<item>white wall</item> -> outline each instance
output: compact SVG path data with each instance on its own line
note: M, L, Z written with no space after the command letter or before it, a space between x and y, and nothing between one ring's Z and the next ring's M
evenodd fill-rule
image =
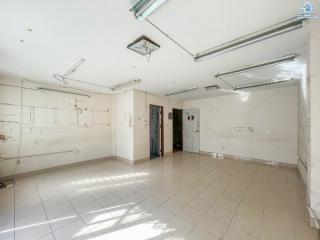
M307 176L307 167L310 161L310 103L309 82L307 77L307 73L305 73L302 79L298 83L298 126L297 149L298 160L297 164L298 168L304 181L307 186L310 185L306 182L308 181Z
M273 89L256 91L249 94L239 94L189 101L184 102L184 109L193 108L200 108L200 150L207 152L214 152L250 158L287 163L296 164L297 144L297 87L293 86L291 87Z
M17 165L17 159L0 161L0 170L7 176L83 161L111 156L115 156L132 161L149 158L149 104L164 106L164 153L172 152L172 121L167 118L173 107L182 108L182 102L138 91L130 91L122 94L108 95L92 94L88 97L64 93L37 90L38 87L54 88L49 86L24 81L23 91L21 91L21 82L10 79L0 81L11 86L0 85L0 133L7 136L8 140L0 143L0 154L4 157L14 157L18 156L20 125L20 117L21 95L23 108L22 121L22 132L20 156L75 150L75 152L62 153L37 157L20 158L21 163Z
M319 30L312 33L310 38L309 55L309 61L310 83L310 116L311 124L310 122L311 132L310 138L311 140L310 147L311 151L310 160L308 164L308 177L309 195L310 205L313 210L317 216L318 219L320 219L320 147L319 149L320 143L320 66L320 30Z
M135 90L134 93L134 159L137 160L148 158L150 154L149 149L150 149L149 134L149 108L150 104L154 105L163 106L164 112L164 118L163 116L164 124L164 154L172 152L173 144L172 120L168 120L168 115L172 110L174 108L182 109L182 101L174 100L169 98L151 94L144 92Z
M115 95L115 151L114 155L121 158L128 160L133 161L133 147L134 149L133 143L134 139L133 130L133 110L134 112L133 90L125 93Z
M67 153L37 157L23 158L20 159L21 163L17 165L17 159L2 161L0 159L0 169L4 175L11 175L62 165L83 161L112 156L112 95L89 94L90 98L71 94L37 90L38 87L45 87L50 88L50 86L41 85L25 81L23 90L21 87L22 82L11 79L2 79L0 83L11 85L9 86L0 85L0 133L7 135L7 140L0 143L0 152L3 157L16 157L18 152L20 133L20 116L21 98L23 107L22 118L21 147L20 156L73 150L77 150L78 152Z

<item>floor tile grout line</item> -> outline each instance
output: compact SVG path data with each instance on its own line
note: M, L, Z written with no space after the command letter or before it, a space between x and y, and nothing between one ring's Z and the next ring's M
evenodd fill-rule
M39 190L37 182L34 179L33 182L36 188L39 199L40 199L41 205L45 214L50 228L53 236L54 238L55 239L56 239L55 234L54 234L52 226L51 226L49 218L47 212L46 207L45 209L44 204L41 196Z
M51 233L48 233L44 234L32 240L38 240L44 237L49 236L53 236L53 237L55 236Z
M84 220L79 212L73 205L65 194L65 193L61 187L59 186L63 193L63 195L64 195L66 199L77 214L90 233L90 236L91 234L93 238L94 236L94 235L88 226L88 225ZM99 203L95 197L88 193L86 194L92 198L94 202L96 202L99 206L104 207L103 205ZM121 200L125 200L123 199L118 197ZM63 228L62 226L61 228Z
M246 188L243 193L239 202L231 217L231 218L227 224L227 225L224 232L223 233L219 239L223 239L227 231L228 230L233 219L236 214L236 213L240 206L242 201L243 201L243 199L248 190L250 185L251 185L253 179L257 172L258 168L259 167L255 167L254 171L251 176Z
M13 188L14 187L13 191L14 209L14 223L13 221L14 225L14 240L16 239L16 180L14 180L14 184Z
M265 194L265 199L263 208L261 221L260 225L260 229L259 233L258 240L261 239L262 228L264 220L266 205L267 205L267 201L271 186L271 178L272 172L270 172L270 168L268 167L267 169L269 173L268 176L268 185L267 190Z
M154 209L153 210L153 211L160 208L160 207L165 209L165 210L170 212L171 214L172 212L172 216L169 219L168 217L167 223L171 221L174 217L178 217L183 219L185 221L189 223L190 223L190 222L186 220L178 215L178 211L177 213L165 208L165 207L162 206L167 202L172 199L176 199L173 197L170 198L163 203L159 205ZM186 237L192 232L195 227L195 225L191 223L192 226L193 226L191 230L187 233ZM206 187L206 189L214 182L218 180L219 176L213 181L213 182ZM177 182L183 181L183 179L182 179L179 181ZM164 179L163 177L162 180ZM190 203L192 200L189 202ZM227 171L226 169L225 171Z
M262 192L262 197L263 195L267 196L268 195L267 193L269 189L270 191L270 184L272 184L272 181L270 181L272 174L270 174L271 170L266 170L263 175L263 180L264 178L263 184L267 189ZM215 181L211 181L208 185L207 183L204 189L203 185L201 185L202 190L203 188L202 192L209 188L212 184L219 179L219 177L218 176L215 180ZM288 173L285 175L287 173L283 172L284 174L285 176L282 175L281 174L282 178L286 176L286 183L287 181L287 184L290 179L291 175ZM169 222L173 218L178 215L179 217L179 212L175 213L172 213L172 217L168 220L165 220L165 222ZM241 178L241 171L242 173L241 167L237 166L236 169L239 169L240 174L236 174L238 175L234 177L236 178ZM97 198L90 194L93 194L90 192L91 193L86 193L86 195L88 194L92 199L97 200ZM208 210L212 208L215 203L212 203L210 207L208 209L203 215L205 215ZM193 230L195 226L193 226L192 230L187 234L185 235L188 236L189 236ZM265 197L265 201L261 201L261 204L266 204L266 201L267 197ZM76 177L80 178L82 177L81 172L80 170L78 176ZM192 181L194 182L198 180L202 178L201 177L197 177L197 178ZM94 171L90 173L90 176L96 177L92 174L95 174ZM228 190L228 188L231 190L230 186L228 185L225 190L224 192ZM39 187L38 194L41 189L40 186L41 188L40 184L36 185ZM19 192L20 194L19 188L16 192L18 193L17 197L19 197ZM139 191L136 190L132 193L136 193L140 194ZM171 195L167 195L170 197L167 201L173 198ZM250 179L246 177L241 179L248 179L245 181L248 181ZM229 170L227 169L230 168L230 166L224 168L225 170ZM243 191L248 192L246 188L245 190L241 190L244 195ZM200 169L199 171L197 168L197 173L204 170L202 170ZM215 202L219 200L221 197L220 195ZM263 222L264 214L260 221ZM199 176L206 176L203 174L199 174ZM247 173L248 168L244 168L244 171L245 169ZM162 189L160 188L157 189L160 191L160 189L162 194ZM186 178L188 176L184 174L184 178ZM168 173L164 176L170 176ZM66 227L68 225L64 225L62 228ZM250 180L249 184L252 183L252 180ZM144 199L152 201L151 200L147 198ZM73 207L72 203L69 202L72 207ZM149 171L146 168L144 171ZM125 200L125 198L120 198L123 200ZM187 220L183 218L180 216L181 218L187 221ZM182 181L183 183L183 179L181 179L180 182ZM43 202L44 205L45 203L45 201L41 201ZM152 168L148 169L152 171ZM252 171L255 168L251 168ZM142 188L139 187L140 191ZM170 171L170 168L167 170ZM86 223L85 226L88 226ZM50 179L46 179L44 180L48 180ZM61 186L63 186L62 184L61 182ZM251 189L250 187L249 185L249 189ZM190 203L192 200L188 202ZM231 172L235 173L234 171ZM67 188L66 191L64 192L67 192ZM98 200L97 203L99 204ZM80 213L79 216L81 217ZM193 223L190 224L194 225ZM50 233L46 234L49 235ZM190 170L190 168L187 169ZM154 178L157 179L157 178L158 177ZM235 181L233 180L232 180L233 182ZM190 194L192 192L191 190ZM301 196L300 196L301 198L303 197ZM69 198L72 199L72 197ZM66 199L70 200L67 198L66 198ZM242 203L244 200L242 201L241 199ZM137 202L140 203L140 201ZM158 205L157 209L159 207ZM199 219L198 223L200 221ZM279 175L280 177L280 172ZM201 184L203 183L198 183ZM214 236L216 235L211 235Z
M70 225L76 221L78 220L74 220L74 221L70 223L60 227L54 230L56 231L60 229L64 228ZM81 215L75 210L76 211L79 218L81 218ZM71 206L73 207L72 203L68 201ZM64 193L65 200L66 199L67 201L67 198ZM89 194L87 195L90 195L93 199L94 201L94 197ZM43 235L44 236L48 235L51 233ZM85 222L86 228L88 226ZM122 200L124 199L120 198L118 199Z
M213 208L215 204L222 195L226 192L229 187L235 180L239 175L236 175L232 180L225 188L217 198L211 205L211 207L210 207L206 210L202 216L194 226L190 232L188 233L186 237L188 237L191 233L198 225L202 219L210 210L211 209ZM222 174L219 176L210 184L209 185L206 189L215 182L219 180L219 177L222 177L220 176L224 174ZM225 173L227 173L229 169L225 169ZM214 235L212 236L216 237L215 235L211 234L209 235Z
M306 187L304 182L303 182L303 186L301 187L302 186L297 186L298 190L297 188L299 199L299 201L303 207L303 210L304 220L307 220L308 222L308 218L309 216L308 217L307 207L305 203L304 205L304 200L305 202L307 197L306 194L306 189L305 189ZM302 181L304 181L301 176L300 174L299 176L300 180ZM319 234L319 238L320 240L320 236Z
M70 200L65 193L65 191L61 187L59 184L59 187L64 196L66 200L70 205L71 207L76 213L81 221L87 229L91 236L92 237L94 237L93 233L92 233L88 227L88 226L79 212L73 205Z
M91 197L102 207L104 207L95 197L90 194L87 194ZM132 193L129 194L129 196L133 194L138 194L142 195L135 189ZM118 200L125 201L125 199L121 197L118 196L116 197L120 199ZM161 206L159 205L157 205L152 211L156 210L156 209ZM143 196L144 200L142 201L146 201L147 199L147 198ZM176 215L174 215L170 218L168 219L170 220ZM132 224L129 224L125 226L129 226ZM163 180L161 179L163 178L159 179L159 181ZM136 202L135 202L135 204L140 204ZM131 171L135 169L130 169ZM117 195L114 193L113 192L113 191L112 192L113 194ZM142 215L148 214L146 213ZM149 201L151 201L150 198Z
M292 227L292 232L295 240L297 240L296 234L294 226L292 211L288 211L290 212L290 219ZM292 190L293 189L289 188L289 174L290 173L286 172L286 181L287 189L290 189L290 193L292 194ZM291 205L290 208L291 210Z
M78 220L76 219L71 222L67 224L57 228L53 230L53 232L64 228L72 224L76 221ZM62 203L55 205L53 208L61 204ZM67 200L65 195L63 195L66 200ZM61 191L62 193L61 187L60 189L60 185L59 188ZM47 174L50 176L50 173Z

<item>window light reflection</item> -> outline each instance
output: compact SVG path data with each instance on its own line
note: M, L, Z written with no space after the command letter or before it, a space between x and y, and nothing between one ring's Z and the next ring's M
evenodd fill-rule
M134 173L119 175L107 177L103 177L87 179L83 180L73 181L70 183L73 185L81 185L85 184L96 183L108 181L118 180L131 178L138 177L147 176L150 174L143 172L137 172L139 173Z

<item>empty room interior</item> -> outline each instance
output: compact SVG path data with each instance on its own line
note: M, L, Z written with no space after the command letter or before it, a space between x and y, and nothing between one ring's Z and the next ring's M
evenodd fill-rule
M224 0L126 0L122 1L84 0L2 0L0 7L0 240L242 240L320 240L320 0Z

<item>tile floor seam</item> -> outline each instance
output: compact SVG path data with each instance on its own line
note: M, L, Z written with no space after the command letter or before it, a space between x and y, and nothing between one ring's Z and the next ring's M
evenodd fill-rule
M75 222L79 220L76 219L71 222L64 225L60 227L55 228L53 231L53 232L56 231L57 231L69 226ZM47 233L46 235L48 235Z
M198 225L205 215L210 211L221 196L226 192L228 188L235 180L238 176L239 175L236 175L229 184L225 187L224 191L221 192L217 198L211 205L211 207L210 207L206 210L202 216L198 221L198 222L194 224L194 226L191 231L190 231L186 237L188 237L191 233ZM213 182L212 183L212 184L217 181L218 181L219 177ZM226 171L223 173L227 173L227 169ZM220 176L221 177L223 174L220 175ZM209 187L211 184L207 187L209 188ZM212 235L211 233L210 235ZM220 237L219 238L220 240Z
M70 239L74 234L85 230L77 237L90 239L120 236L115 239L128 239L124 236L131 236L135 239L145 239L144 230L137 230L139 225L148 223L150 219L154 219L165 225L158 230L157 226L150 225L150 234L160 230L159 239L179 236L184 238L199 239L212 236L215 240L217 235L210 232L225 234L223 238L228 238L231 232L234 239L241 238L237 233L238 228L244 234L251 234L259 239L269 240L271 236L279 236L283 235L297 240L302 234L304 240L309 240L316 235L313 230L307 228L307 219L303 218L303 189L300 189L300 181L295 180L296 176L286 169L271 167L258 167L251 164L225 161L219 162L208 158L200 159L183 154L184 158L173 158L146 164L142 167L129 168L112 164L103 165L91 165L89 169L85 167L69 169L68 171L58 171L44 175L38 175L17 181L9 199L15 198L14 204L9 202L4 205L4 209L13 212L14 218L8 222L15 227L20 225L20 218L15 218L16 214L22 213L31 219L23 222L23 226L33 222L40 210L45 206L45 210L48 214L47 219L52 213L56 217L56 209L51 210L51 205L60 202L60 198L65 200L65 207L58 208L57 214L64 214L65 209L73 213L77 217L57 224L53 224L51 232L47 227L38 226L27 231L31 239L54 239L52 234L56 233L58 238ZM108 210L93 215L87 214L92 208L100 209L101 204L105 202L105 206L118 206L109 195L108 188L119 193L118 202L135 202L135 206L118 208L123 223L109 224ZM177 198L189 203L183 208L193 207L201 210L201 214L191 209L180 210L175 213L169 210L162 209L161 205L149 202L151 196L158 192L155 198L156 202L169 201L179 194ZM228 209L234 209L231 220L225 221L224 214L221 223L211 223L209 214L202 222L206 225L200 224L205 228L199 228L199 223L209 211L215 207L219 207L220 203ZM114 181L101 183L102 189L96 189L100 184L97 179L117 175L123 175L140 172L148 172L149 176L143 177L144 183L136 182L135 178L125 179L130 185L121 186L122 178ZM284 233L282 228L271 234L267 233L269 229L277 229L277 211L282 209L284 203L284 218ZM237 216L243 215L248 217L249 222L244 219L234 225ZM37 181L37 195L33 194L33 188L29 181ZM33 205L38 199L32 200L31 197L41 194L41 204ZM230 215L230 211L226 212L222 210L211 216L220 219L220 213ZM168 236L166 230L173 227L178 228ZM8 240L21 237L19 232L16 237L10 232ZM70 185L75 181L88 181L78 185ZM297 208L298 212L288 212L289 203L293 210ZM101 197L107 195L103 202L96 201ZM292 233L292 220L297 228ZM251 232L250 228L254 228L258 231ZM127 199L128 192L133 196ZM99 224L94 220L97 215ZM255 174L251 180L249 174ZM115 220L120 215L116 212ZM211 231L211 226L218 229ZM23 206L20 210L20 199ZM89 191L80 192L84 188ZM295 218L303 222L295 222ZM60 188L55 190L55 184ZM59 189L65 190L60 194ZM59 195L56 200L52 198ZM142 203L145 198L146 204ZM112 186L119 183L119 186ZM45 199L50 199L48 203ZM23 200L28 197L27 201Z
M13 228L14 226L14 231L13 236L14 234L14 240L16 239L16 229L15 231L16 227L16 218L15 220L16 216L16 182L14 179L14 187L13 185L14 189L13 193L14 209L14 218L13 216L14 221L14 225Z
M60 184L59 187L67 201L70 205L72 208L76 213L80 219L81 223L82 222L89 232L92 238L93 236L94 238L93 234L88 227L85 221L82 217L79 212L73 205L70 200L65 193L66 192L62 189L61 188ZM61 230L63 228L62 226Z
M268 185L267 190L265 194L264 204L262 212L261 224L260 225L261 227L259 233L258 240L262 239L261 238L262 228L264 220L266 206L267 204L267 200L268 196L271 186L271 173L268 167L268 173L269 171L268 178Z
M53 234L51 233L48 233L44 234L40 236L39 236L36 238L32 240L37 240L47 236L51 236L49 235L53 236Z
M45 207L44 208L44 204L41 196L39 192L38 184L34 181L33 182L37 191L38 196L40 200L42 208L45 214L46 218L48 222L48 224L50 228L52 234L55 240L56 240L56 238L54 234L52 226L51 226L49 218Z
M305 219L308 219L309 217L308 211L307 208L307 204L303 204L305 203L303 202L307 200L306 191L307 191L305 183L303 182L302 192L300 188L299 188L298 192L299 192L298 196L299 196L300 203L302 203L304 215ZM302 182L303 180L301 176L299 176L301 180ZM319 235L319 240L320 240L320 233Z
M293 217L291 209L291 205L290 207L290 211L288 212L290 212L289 216L290 214L291 226L292 224L292 229L294 237L295 240L297 240L296 234L294 226ZM286 185L288 186L289 184L289 175L287 174L289 174L287 171L286 176ZM286 188L291 190L289 191L292 193L292 192L290 191L293 190L288 187Z
M245 190L242 195L240 200L236 208L233 213L232 217L231 218L227 224L227 225L224 232L223 233L220 239L222 240L224 237L226 233L229 228L232 221L234 217L235 216L238 209L241 204L242 201L245 195L249 188L250 184L251 184L254 177L257 172L258 168L259 167L255 167L255 169L250 178L250 181L249 181ZM251 235L250 233L249 235Z

